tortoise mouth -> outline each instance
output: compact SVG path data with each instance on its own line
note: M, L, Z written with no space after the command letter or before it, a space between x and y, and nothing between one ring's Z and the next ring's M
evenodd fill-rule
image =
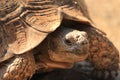
M79 62L84 60L88 57L88 53L86 50L86 53L82 54L78 54L71 52L67 51L63 52L59 52L55 53L54 51L50 50L49 49L47 55L46 53L44 54L45 53L41 54L40 51L35 54L34 53L35 61L38 65L41 64L39 65L44 64L43 67L46 71L47 69L48 68L53 68L51 69L58 68L69 68L73 67L74 63ZM39 67L40 69L40 66Z
M85 60L88 56L89 52L87 50L86 52L86 53L79 54L81 53L77 54L72 52L67 51L63 52L58 52L56 53L52 51L49 51L49 55L48 53L50 59L53 61L60 62L71 63L75 64L73 63L78 62Z

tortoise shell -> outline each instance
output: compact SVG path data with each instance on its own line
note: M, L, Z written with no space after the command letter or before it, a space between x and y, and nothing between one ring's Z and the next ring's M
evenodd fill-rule
M60 25L63 19L66 19L75 21L79 22L83 22L86 24L93 25L89 17L86 6L85 5L84 0L1 0L0 3L0 47L1 45L0 54L0 62L1 62L9 58L15 54L22 54L34 48L38 45L45 39L48 34L56 30Z

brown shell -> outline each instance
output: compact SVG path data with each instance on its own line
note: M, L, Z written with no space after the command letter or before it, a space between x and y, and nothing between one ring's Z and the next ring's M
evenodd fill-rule
M62 20L64 19L75 20L73 21L83 22L87 24L92 25L92 23L89 17L86 6L85 5L84 0L1 0L0 3L0 47L1 45L2 49L0 49L0 61L3 61L9 58L14 54L21 54L34 48L35 47L43 41L48 34L52 32L57 28L60 26Z

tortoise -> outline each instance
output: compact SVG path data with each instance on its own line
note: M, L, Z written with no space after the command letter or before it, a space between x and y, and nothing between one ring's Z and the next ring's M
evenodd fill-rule
M40 64L37 64L36 53L35 51L34 53L34 48L35 48L46 38L49 33L51 33L61 26L62 20L65 19L70 18L77 21L81 21L86 22L89 24L89 20L82 15L81 11L77 13L74 14L75 19L74 17L73 19L73 14L71 14L71 11L76 11L78 10L77 5L79 4L73 4L77 2L73 1L71 3L71 0L67 1L63 0L62 1L50 0L20 0L22 1L14 0L1 0L0 5L0 40L1 44L0 55L0 73L1 71L0 78L3 80L26 80L30 78L34 74L35 70L36 70L42 67L42 63L40 60ZM56 61L56 59L55 59L53 63L54 63L52 68L57 67L65 68L67 67L68 68L72 66L74 62L83 60L87 57L88 53L87 51L88 49L88 44L86 38L86 36L82 35L83 37L79 36L72 42L76 41L75 45L72 45L71 44L71 49L67 50L64 52L64 50L58 51L61 52L67 53L66 56L69 53L75 53L69 56L73 58L74 59L66 61L62 63L60 62L62 61ZM75 46L76 45L82 45L78 43L82 42L81 41L80 38L82 38L83 45L85 45L86 45L85 49L85 55L78 55L79 53L79 49L81 49ZM72 33L69 34L72 35L74 40L74 35L71 34L75 33L77 35L80 34L86 34L84 33L80 33L79 31L75 31L79 34L77 34L74 32ZM49 58L48 57L48 55L45 54L46 55L45 57L43 54L42 58ZM57 55L55 54L51 54L50 56L54 56L57 57ZM68 45L67 43L63 45L67 48L66 45ZM58 66L55 65L57 64L54 64L58 62ZM63 41L66 38L62 38ZM69 64L66 65L67 61ZM63 46L59 44L57 44L60 46ZM76 15L79 15L77 18ZM62 35L66 35L65 33ZM50 64L48 67L50 66L50 68L51 68ZM72 58L67 57L70 59ZM77 49L77 54L76 52ZM78 37L78 41L77 39ZM85 40L85 44L84 43ZM41 56L40 59L41 60Z
M46 71L52 70L56 68L71 68L75 62L81 61L85 59L88 55L89 48L89 44L87 39L87 35L86 32L82 31L75 30L75 29L60 27L54 32L47 36L47 38L45 39L45 43L44 41L39 45L32 50L25 52L27 53L16 55L13 57L7 60L2 63L1 64L0 73L0 78L3 80L27 80L31 78L32 76L36 71L43 72L43 70L47 70ZM72 41L72 43L67 42L67 40ZM53 48L57 47L56 48L56 49ZM53 36L55 37L50 37ZM57 43L58 41L58 45ZM59 35L56 35L57 34ZM49 40L46 40L47 39Z
M42 62L36 59L34 62L34 58L38 57L41 61L41 58L43 59L44 56L40 57L35 55L34 54L34 48L38 47L41 49L39 46L41 43L47 36L49 34L56 30L57 28L61 26L62 23L71 21L76 22L80 24L80 23L84 25L88 25L92 28L96 29L92 21L89 16L84 0L20 0L22 1L14 0L1 0L0 5L0 26L1 38L0 40L2 45L0 50L1 56L0 62L3 64L4 63L8 65L9 63L11 68L7 67L9 73L10 71L12 75L15 71L16 72L19 74L21 74L22 73L17 71L19 70L14 70L16 69L11 67L17 65L19 66L29 64L30 66L27 65L26 69L23 71L21 72L24 72L22 76L25 78L31 77L34 72L34 66L32 65L36 65L36 60L38 64L39 62L40 64L36 67L41 68L42 64L41 66ZM97 66L98 64L97 60L95 63L94 58L92 60L96 67ZM114 53L113 54L118 56L118 52L116 52L116 49L113 49ZM109 68L111 66L115 66L110 64L109 67L103 66L105 70ZM8 76L8 75L3 73L5 78L9 77ZM3 72L5 71L4 67L2 67L1 70ZM101 70L100 66L98 67L97 67L96 68ZM116 67L119 63L115 63ZM111 58L107 56L107 59L108 57L111 61ZM114 58L113 60L112 58L113 62L115 62ZM11 61L10 58L14 60ZM12 79L16 77L11 77ZM56 59L54 58L52 57L52 59ZM19 77L17 76L21 77L18 75L16 76ZM81 26L78 27L81 28ZM111 47L114 48L114 46ZM34 56L34 57L32 56L33 54ZM48 58L47 56L46 60ZM20 68L20 69L24 70L21 68ZM118 68L114 69L116 70ZM7 61L6 63L4 62Z
M54 71L47 73L49 72L41 73L37 73L33 76L32 80L60 80L75 80L73 79L80 80L116 80L118 73L119 65L118 67L119 61L119 53L118 51L113 44L101 31L97 30L94 28L87 25L77 24L77 22L75 26L71 26L78 30L87 32L88 36L89 46L89 54L86 60L82 61L83 62L78 62L70 69L57 69ZM72 77L70 76L68 75L72 75ZM65 26L69 25L67 24L68 25L63 25ZM70 22L71 23L73 22L74 21Z
M87 16L84 11L79 11L76 10L79 10L78 4L76 4L76 1L67 0L69 1L60 0L56 1L57 0L24 0L20 1L16 0L2 0L0 4L0 21L1 43L3 45L1 51L1 57L0 62L2 62L15 55L22 54L28 51L29 51L39 45L45 38L48 34L54 31L59 27L63 19L68 19L77 21L81 22L85 22L86 24L90 24L90 22L87 18L83 16L83 14ZM73 11L78 11L75 13L73 14L71 13Z

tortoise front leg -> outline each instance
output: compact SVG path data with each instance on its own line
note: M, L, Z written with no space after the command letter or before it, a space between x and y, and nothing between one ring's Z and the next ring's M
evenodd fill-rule
M116 77L118 73L116 72L118 72L119 64L119 53L118 51L109 39L102 33L98 30L97 30L94 28L89 27L87 28L82 29L85 30L88 34L88 36L90 44L90 54L88 60L93 64L94 68L93 74L92 75L94 79L95 77L95 80L98 79L105 80L109 79L108 80L112 79Z
M3 63L1 63L0 70L0 80L26 80L30 79L35 72L35 68L36 68L34 60L33 55L29 53L26 53L21 55L15 56L15 57L10 59L7 61Z

